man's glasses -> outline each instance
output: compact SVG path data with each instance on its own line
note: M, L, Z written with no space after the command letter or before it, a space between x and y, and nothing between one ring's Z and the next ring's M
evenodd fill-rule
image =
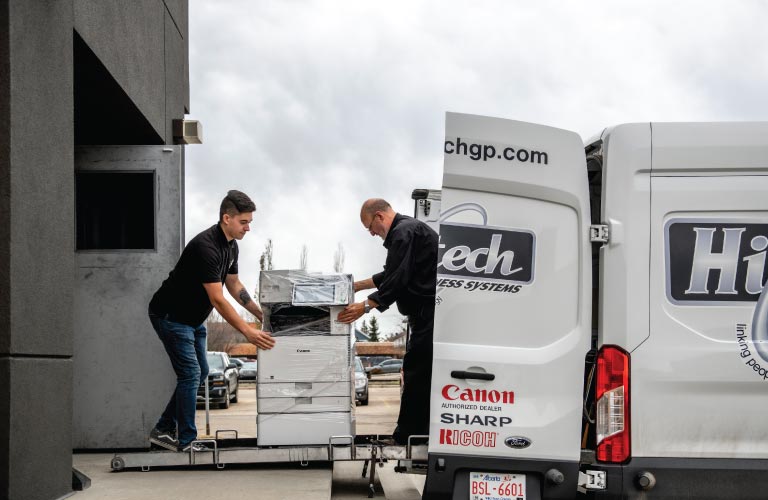
M373 223L375 222L376 216L378 213L378 212L374 214L372 219L370 223L367 227L367 229L370 233Z

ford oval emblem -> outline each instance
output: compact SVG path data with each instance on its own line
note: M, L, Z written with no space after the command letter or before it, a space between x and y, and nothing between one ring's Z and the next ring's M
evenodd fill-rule
M505 445L511 448L518 449L524 449L528 447L532 444L531 440L525 437L521 436L510 436L505 439Z

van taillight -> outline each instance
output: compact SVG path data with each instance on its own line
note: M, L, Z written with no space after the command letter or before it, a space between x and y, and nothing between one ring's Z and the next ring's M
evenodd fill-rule
M597 444L596 455L598 461L616 463L624 462L630 458L630 419L629 354L616 346L604 346L599 351L597 361L596 392L597 409L596 416L596 426Z

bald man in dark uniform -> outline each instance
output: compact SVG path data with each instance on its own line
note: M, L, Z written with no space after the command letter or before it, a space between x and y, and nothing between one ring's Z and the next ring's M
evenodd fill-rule
M352 323L374 308L383 311L395 302L400 313L407 316L410 329L410 338L403 364L404 382L398 425L392 435L397 443L406 444L409 435L429 435L429 415L436 276L438 245L438 234L422 221L395 212L387 201L381 199L369 199L362 206L360 216L363 225L371 235L381 237L388 252L384 270L368 279L354 282L355 291L377 288L364 301L351 304L338 316L339 322Z

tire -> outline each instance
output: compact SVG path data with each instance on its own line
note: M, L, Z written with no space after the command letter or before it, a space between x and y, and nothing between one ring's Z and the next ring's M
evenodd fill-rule
M369 402L369 398L367 397L363 400L362 398L360 401L361 406L367 406Z
M228 409L230 406L230 394L228 386L225 391L224 401L220 404L220 409Z

